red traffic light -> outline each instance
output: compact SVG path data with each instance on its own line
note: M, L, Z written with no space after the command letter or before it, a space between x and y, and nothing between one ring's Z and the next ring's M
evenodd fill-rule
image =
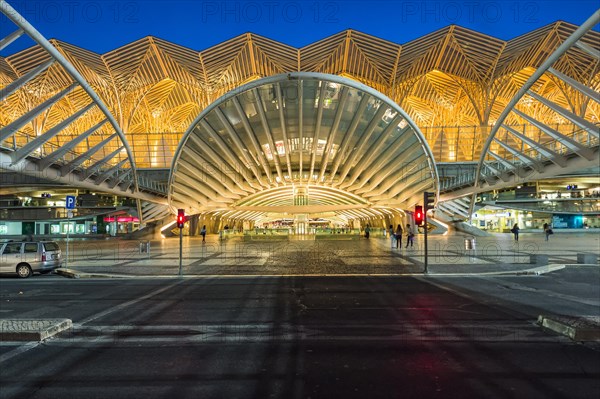
M177 220L177 227L181 229L182 228L184 227L185 219L185 210L183 209L178 209Z
M416 205L415 208L414 215L415 223L417 226L421 226L423 223L424 216L423 214L423 210L421 205Z

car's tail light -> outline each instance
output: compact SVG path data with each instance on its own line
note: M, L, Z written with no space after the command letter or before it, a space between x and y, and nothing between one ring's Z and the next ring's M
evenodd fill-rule
M45 252L43 253L42 254L41 260L44 262L46 261L46 254Z

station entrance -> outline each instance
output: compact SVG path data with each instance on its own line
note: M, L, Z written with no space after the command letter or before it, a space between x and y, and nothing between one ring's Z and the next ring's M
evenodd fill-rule
M170 179L169 201L172 207L185 210L188 215L198 215L201 224L213 231L227 230L229 234L258 232L299 236L321 234L358 234L368 228L374 233L390 224L405 223L406 210L411 210L420 200L424 191L438 192L437 169L426 139L412 120L395 102L373 89L350 79L332 75L300 72L274 76L251 82L225 95L202 111L185 134L175 154Z

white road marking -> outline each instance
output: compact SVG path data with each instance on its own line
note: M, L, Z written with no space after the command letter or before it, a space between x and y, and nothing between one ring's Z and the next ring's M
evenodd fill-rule
M141 297L129 301L93 315L77 323L73 323L74 329L79 328L85 324L123 309L139 302L150 298L174 287L186 281L182 279L172 282L172 283L151 292ZM33 343L27 343L3 354L0 358L0 364L2 364L15 356L30 350L41 344L41 342L37 342Z

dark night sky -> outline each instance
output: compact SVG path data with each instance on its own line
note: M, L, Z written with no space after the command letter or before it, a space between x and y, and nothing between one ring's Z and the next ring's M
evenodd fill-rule
M600 6L599 0L555 1L430 1L366 0L334 1L299 0L220 1L167 0L132 1L102 0L88 1L66 0L16 0L8 2L47 38L55 38L100 53L106 52L143 37L151 35L197 50L203 50L246 32L253 32L295 47L301 47L346 29L353 29L397 43L405 43L451 24L455 24L505 40L513 38L558 20L562 20L580 25ZM30 41L21 39L3 51L2 55L12 54L31 45ZM0 19L0 32L4 36L16 28L3 15Z

